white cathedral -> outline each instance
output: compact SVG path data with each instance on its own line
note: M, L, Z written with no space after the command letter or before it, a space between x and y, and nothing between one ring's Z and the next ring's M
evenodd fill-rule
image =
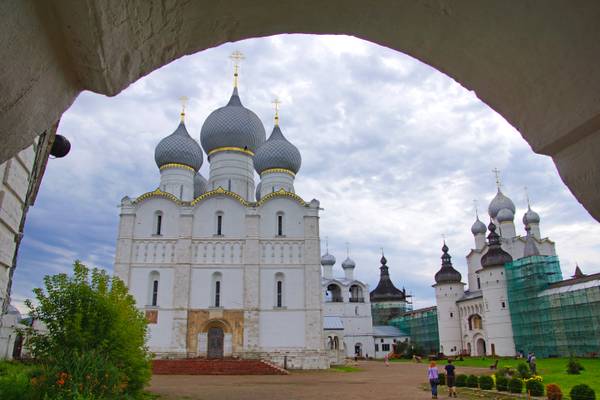
M517 235L515 227L515 206L512 200L503 194L498 184L498 190L488 207L490 225L489 244L485 241L486 225L477 217L471 228L475 246L467 256L468 273L466 290L460 273L453 268L446 244L443 245L442 266L435 276L435 289L440 345L440 352L449 355L467 354L479 356L489 354L501 356L514 356L516 352L507 292L507 285L504 266L506 262L534 255L556 256L555 243L547 238L542 238L539 225L541 217L529 207L523 218L526 236Z

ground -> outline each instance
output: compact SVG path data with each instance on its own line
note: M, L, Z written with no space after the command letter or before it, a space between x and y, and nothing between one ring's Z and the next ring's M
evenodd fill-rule
M396 399L431 399L431 394L422 387L427 381L426 376L427 364L393 363L387 368L383 362L373 361L358 361L359 370L355 372L344 372L340 370L295 372L285 376L177 376L155 375L152 379L150 391L161 395L160 400L208 400L212 399L227 400L241 399L246 400L299 400L310 399L345 400L362 400L372 398L379 400ZM461 373L473 373L479 375L490 372L487 368L461 368ZM447 388L442 387L442 395ZM463 399L468 397L461 395Z

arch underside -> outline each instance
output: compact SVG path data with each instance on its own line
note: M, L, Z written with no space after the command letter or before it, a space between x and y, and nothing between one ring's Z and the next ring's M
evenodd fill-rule
M499 113L519 131L536 152L552 156L562 178L578 199L596 219L600 218L600 156L600 77L597 68L600 58L597 44L600 40L600 2L588 2L575 8L568 2L481 2L477 0L457 2L436 0L367 2L360 0L345 0L292 2L264 1L259 3L238 1L207 2L127 2L62 0L58 1L1 2L0 15L6 16L0 28L0 55L7 64L2 76L0 163L32 143L33 139L56 123L82 90L113 96L141 77L177 58L231 41L285 33L348 34L404 52L440 70L475 92L480 99Z

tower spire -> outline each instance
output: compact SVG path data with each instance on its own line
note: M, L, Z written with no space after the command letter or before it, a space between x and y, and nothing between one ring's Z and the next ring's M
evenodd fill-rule
M276 96L272 102L272 104L274 104L275 111L274 122L275 126L279 126L279 107L281 103L281 102Z
M238 88L238 77L239 65L241 61L245 59L245 57L243 53L238 50L236 50L231 54L229 58L233 61L234 67L234 88Z
M181 110L180 114L181 122L184 122L185 120L185 110L188 100L189 100L187 96L181 96L179 99L181 103Z

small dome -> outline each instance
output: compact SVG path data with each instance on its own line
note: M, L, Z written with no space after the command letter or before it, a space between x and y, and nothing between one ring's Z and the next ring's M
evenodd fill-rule
M488 210L490 217L495 219L500 210L505 209L509 209L514 214L516 209L514 204L511 199L507 197L499 189L496 195L489 205Z
M485 224L481 221L480 221L478 217L477 217L476 221L473 224L471 228L471 231L473 235L481 234L485 234L486 232L486 228Z
M170 135L162 139L155 148L155 162L159 168L167 164L173 163L186 165L198 171L202 165L203 161L203 154L200 146L189 134L185 126L184 122L181 122L175 131Z
M261 185L262 187L261 182L259 182L256 187L255 195L257 203L259 200L260 202Z
M455 283L460 283L462 278L461 274L457 270L453 268L451 261L451 257L448 252L449 248L447 246L445 242L442 248L443 254L441 258L442 260L442 265L440 270L436 273L434 277L436 284Z
M194 198L195 198L203 194L208 191L208 182L200 173L196 173L195 177L194 178Z
M253 112L243 106L238 94L237 88L235 88L228 104L212 112L205 121L201 129L201 141L202 147L207 154L215 149L223 147L235 147L249 150L255 152L258 147L265 142L266 135L264 127L258 116Z
M327 252L321 257L321 265L326 266L333 266L336 262L336 258L332 255Z
M510 222L514 221L514 212L507 208L504 208L499 211L496 217L496 218L500 223L505 222Z
M503 266L507 263L513 261L512 256L501 248L500 236L496 232L496 225L492 222L487 226L490 231L488 238L488 249L486 253L482 256L481 261L481 265L483 269L493 267Z
M346 269L347 268L355 268L356 264L355 261L348 257L342 262L342 268Z
M540 216L534 211L529 207L526 213L524 214L523 218L523 222L526 226L533 223L538 224L540 221Z
M301 165L301 155L297 148L285 138L279 126L276 124L268 140L258 148L254 157L254 167L259 174L268 169L279 168L289 170L296 174L299 170Z

